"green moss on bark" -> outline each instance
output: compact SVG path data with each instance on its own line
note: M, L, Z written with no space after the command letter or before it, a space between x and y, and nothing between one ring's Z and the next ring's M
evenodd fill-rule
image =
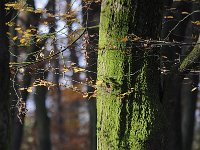
M195 62L197 62L199 60L200 56L200 46L199 44L196 44L192 51L188 54L188 55L182 62L179 68L179 71L182 72L189 70L191 66L195 64ZM198 43L199 43L200 39L200 35L197 42Z
M159 35L162 12L162 3L158 0L142 0L138 2L135 0L103 0L102 5L100 27L99 49L98 58L98 80L103 81L102 85L98 85L97 106L97 150L114 150L118 149L123 150L127 150L131 149L136 150L143 150L156 149L161 150L163 146L162 143L162 135L161 131L162 125L160 116L161 114L161 106L159 98L159 84L158 59L154 56L149 57L148 54L155 55L157 54L154 50L150 52L145 49L141 50L136 48L127 41L122 40L129 34L135 34L144 38L151 38L156 39Z

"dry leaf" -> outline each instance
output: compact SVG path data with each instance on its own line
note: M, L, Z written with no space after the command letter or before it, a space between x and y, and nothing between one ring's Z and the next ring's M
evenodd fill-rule
M101 80L97 80L96 83L96 85L99 85L103 83L103 81Z
M194 87L191 91L192 92L198 89L198 87Z
M32 88L33 87L29 87L27 90L28 93L29 91L29 93L33 91Z

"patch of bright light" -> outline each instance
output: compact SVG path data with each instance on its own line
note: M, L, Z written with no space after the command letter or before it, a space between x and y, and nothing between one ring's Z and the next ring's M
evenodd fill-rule
M45 25L39 25L39 29L38 30L39 34L44 34L49 33L49 26Z
M36 9L44 9L48 2L48 0L35 0L35 5Z

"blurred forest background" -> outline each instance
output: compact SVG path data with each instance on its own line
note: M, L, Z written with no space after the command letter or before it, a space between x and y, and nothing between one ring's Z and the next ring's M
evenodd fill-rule
M96 150L96 109L95 105L96 87L96 70L98 36L101 1L85 0L19 0L15 2L7 2L6 7L8 13L13 11L11 19L7 24L9 26L10 50L11 58L10 62L11 74L11 91L10 96L12 103L12 150ZM164 43L161 50L163 63L161 72L164 74L168 73L168 66L177 62L187 54L187 50L193 48L199 37L200 16L199 13L193 13L200 11L200 1L178 0L172 2L165 0L165 13L163 20L162 38L167 37L166 40L173 42L181 42L181 44L170 44ZM181 122L182 127L174 130L181 130L182 135L178 135L174 134L175 144L182 144L183 150L200 150L200 95L198 95L199 71L199 67L191 71L177 87L175 94L179 95L179 100L175 101L174 118L170 118L176 127L176 123Z

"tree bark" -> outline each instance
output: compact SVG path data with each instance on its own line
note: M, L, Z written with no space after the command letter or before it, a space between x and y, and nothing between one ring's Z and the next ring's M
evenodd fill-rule
M37 136L38 150L51 150L50 130L50 120L47 114L47 111L45 101L47 93L47 87L42 86L38 86L37 88L36 86L36 93L34 97L36 106L36 112L35 110L36 116L36 128Z
M193 88L198 86L199 79L198 75L187 75L188 79L185 79L182 84L182 91L181 95L182 103L182 144L183 150L191 150L192 148L193 137L194 125L195 116L196 104L198 92L198 90L192 91Z
M21 148L22 141L23 137L24 121L24 117L21 118L22 123L20 122L18 117L17 116L18 112L19 111L15 110L13 133L12 146L12 150L20 150ZM31 13L31 12L26 15L28 15L27 19L28 18L25 23L26 28L28 28L31 26L33 26L37 28L39 23L39 15L34 13ZM24 73L22 87L27 88L30 86L32 78L32 74L30 74L30 68L25 68L25 72ZM30 53L38 51L40 48L40 46L38 46L35 44L36 40L35 36L33 39L34 43L31 44L27 49L27 53ZM23 102L24 100L25 104L28 98L29 93L25 90L21 92L22 100ZM31 55L29 55L26 60L26 62L28 62L35 61L35 57ZM29 6L34 8L35 9L34 1L32 0L27 0L27 2L26 2ZM36 32L35 33L36 35Z
M120 149L123 150L151 150L149 149L160 150L164 149L163 125L162 112L162 106L160 102L159 95L160 74L158 68L159 64L159 60L157 57L157 52L154 48L150 50L143 45L139 48L134 47L131 43L125 40L128 34L134 34L145 39L158 39L161 29L161 22L163 6L162 2L158 0L143 0L139 1L133 0L118 0L114 1L110 0L104 0L102 3L100 25L99 49L98 56L98 77L97 112L97 150L103 150L107 149L112 150Z
M10 56L9 53L9 41L8 37L6 33L8 32L8 26L6 26L6 22L10 21L9 15L6 15L7 13L5 9L5 3L7 2L6 0L2 0L0 3L0 12L1 16L0 23L0 66L0 149L3 150L10 150L10 141L11 125L10 111L11 105L10 107L9 92L9 84L10 80L9 61Z
M85 10L83 9L83 21L84 27L88 28L87 31L87 37L88 43L86 43L87 59L87 70L90 72L87 72L87 77L93 81L94 84L96 81L97 75L96 77L97 67L97 62L96 64L97 57L98 41L99 31L99 27L95 27L98 25L99 25L100 17L100 10L101 6L99 3L93 2L89 4L89 9L86 7L87 9ZM97 145L96 140L96 122L97 120L96 115L97 117L96 108L96 98L94 97L92 97L88 99L88 106L90 117L90 138L91 150L96 150ZM88 86L88 92L90 93L94 92L94 88ZM84 9L85 7L84 6L88 6L83 2L83 7Z
M178 46L172 46L174 45L170 46L163 46L163 47L161 51L161 55L167 57L164 59L162 59L162 63L164 70L168 70L167 72L162 75L163 79L163 100L162 100L165 106L166 119L166 123L167 127L166 132L167 139L168 139L166 143L167 147L167 149L172 150L182 150L182 145L181 122L181 99L180 95L181 91L181 84L184 77L178 70L178 68L180 61L180 57L182 53L182 49ZM172 6L172 8L176 8L176 11L170 11L169 9L165 16L173 16L173 19L165 19L164 22L162 34L162 38L166 38L168 36L168 40L172 42L175 41L180 42L184 42L185 32L188 24L189 18L185 19L184 21L180 23L180 19L181 21L186 15L181 13L184 12L190 12L191 10L191 2L181 1L179 2L174 2ZM176 26L178 23L179 25L177 28L173 30L174 26Z

